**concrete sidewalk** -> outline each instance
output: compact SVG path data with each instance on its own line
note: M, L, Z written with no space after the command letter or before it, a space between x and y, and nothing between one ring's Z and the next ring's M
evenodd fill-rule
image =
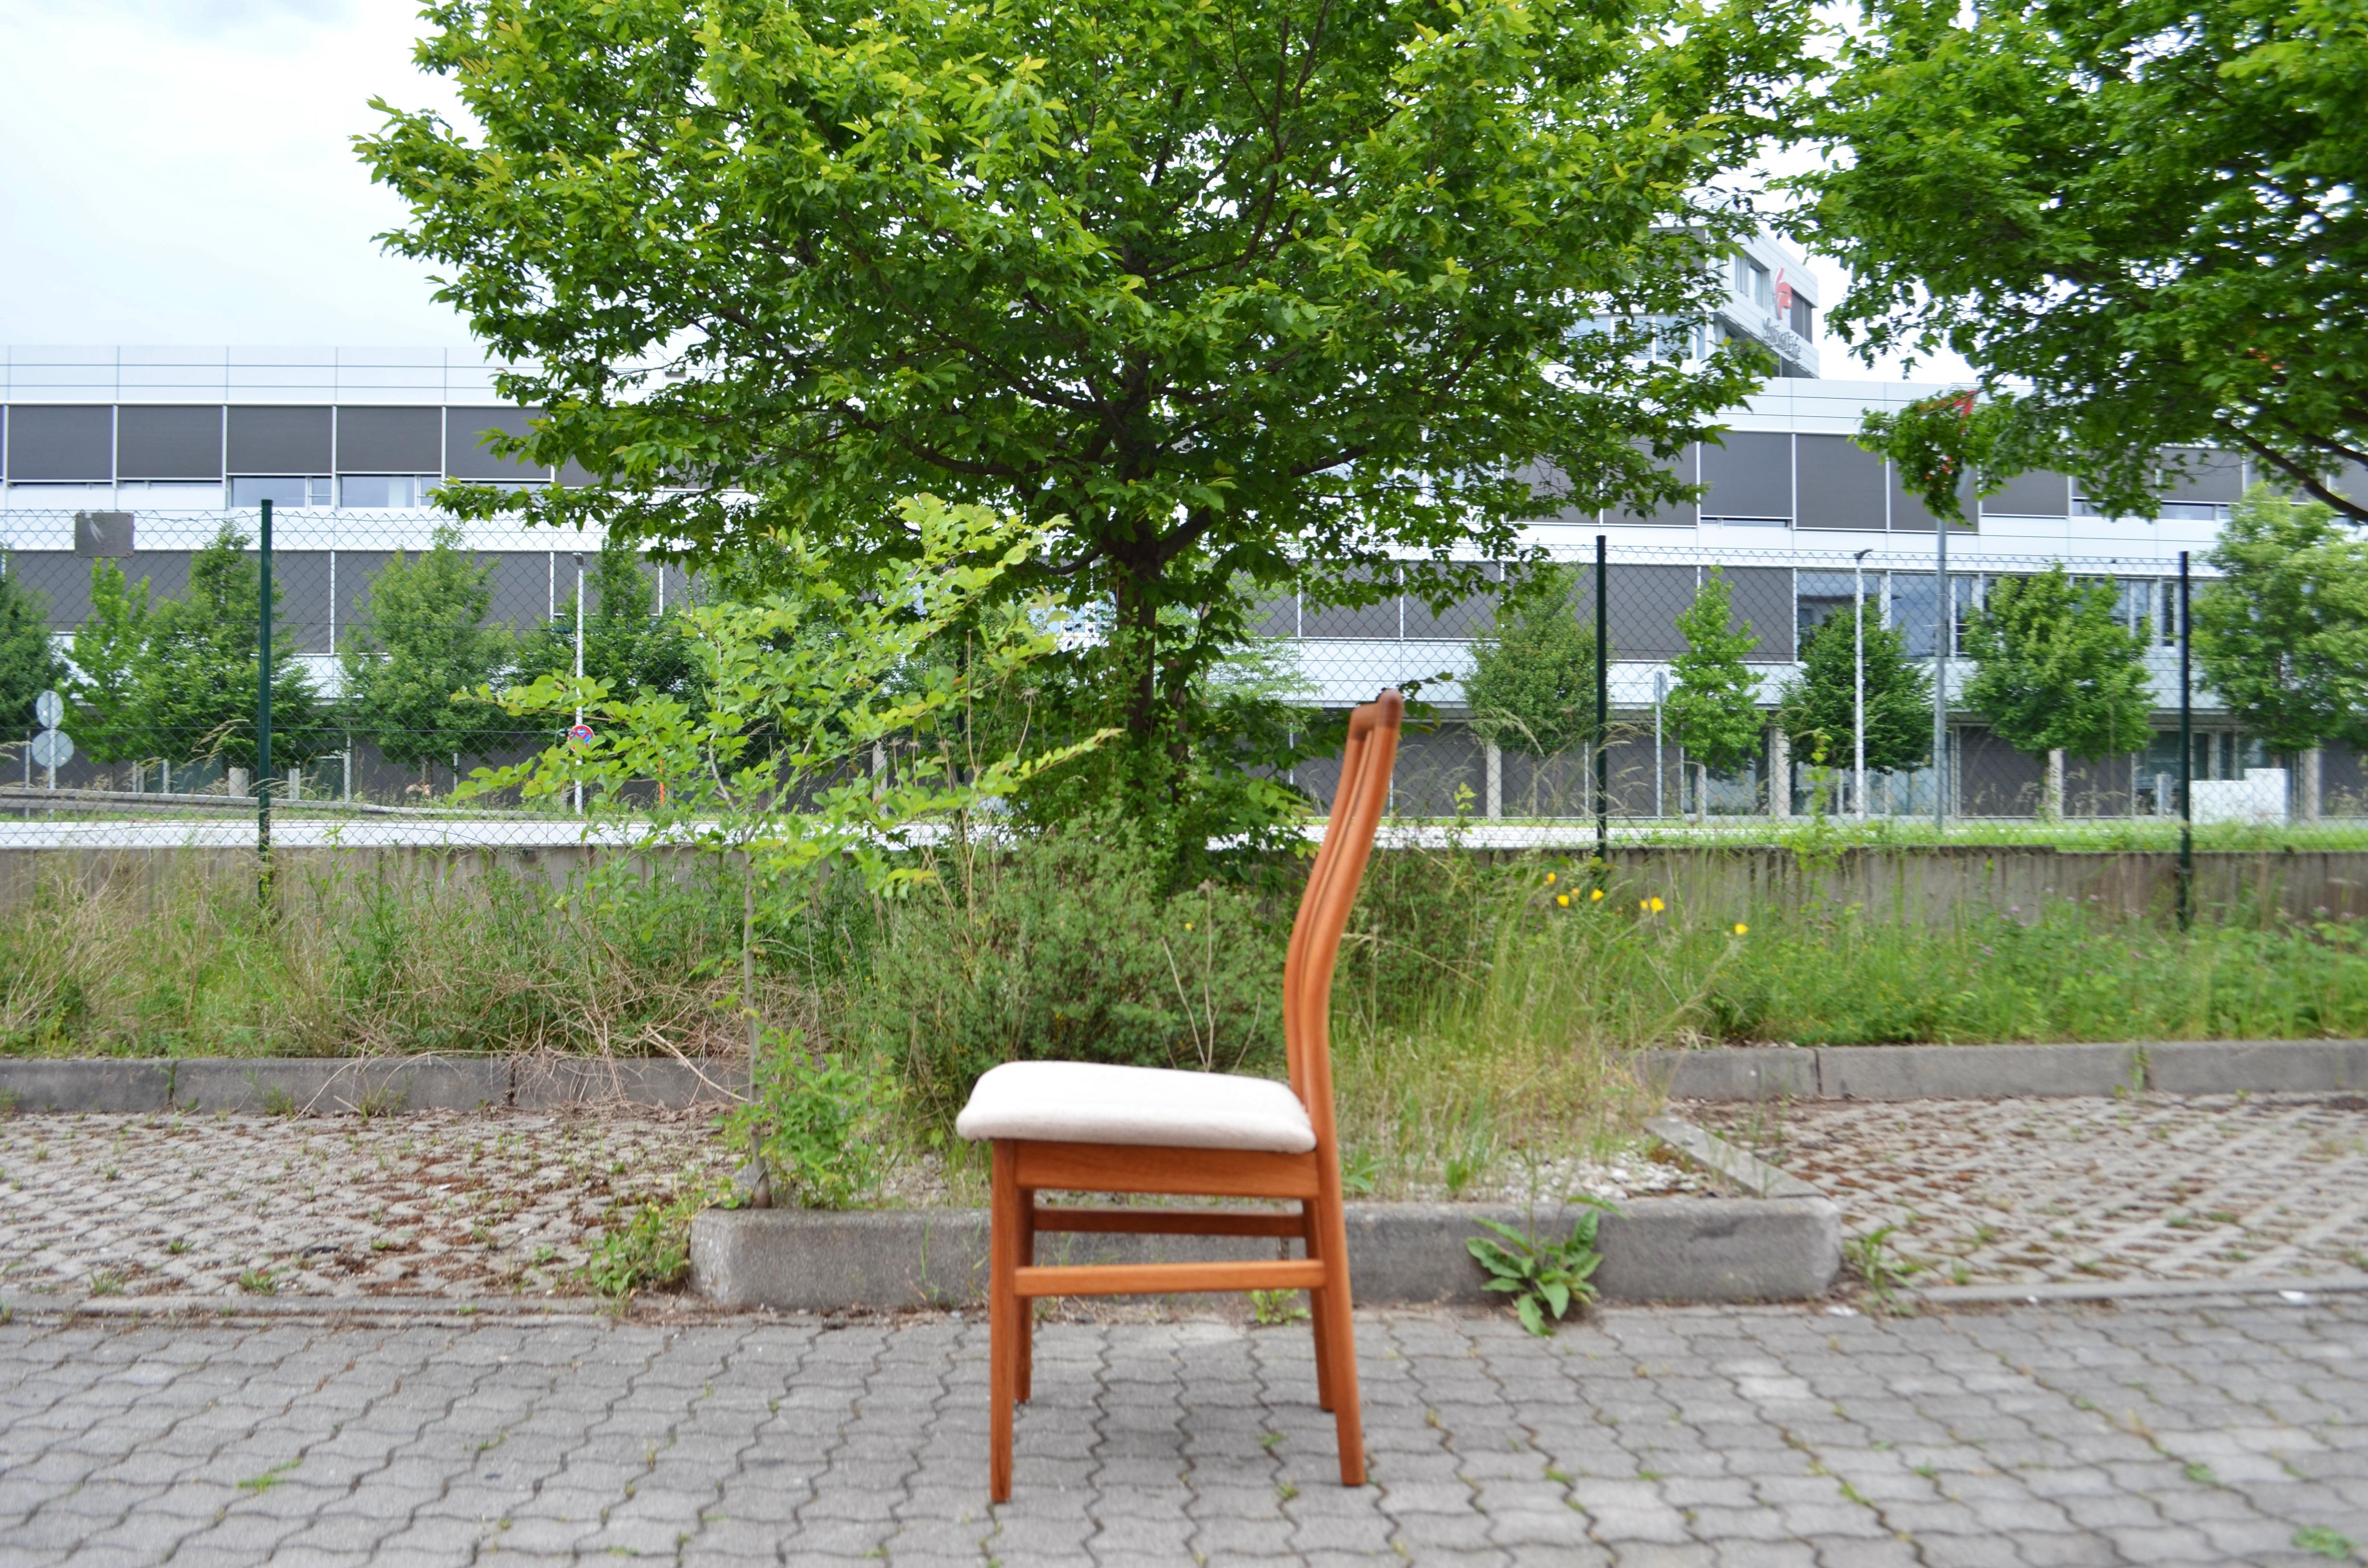
M2139 1309L2040 1308L1892 1320L1805 1309L1618 1309L1537 1341L1504 1318L1440 1312L1363 1314L1359 1335L1374 1483L1339 1488L1328 1419L1316 1411L1304 1328L1247 1328L1218 1320L1049 1324L1039 1339L1036 1402L1020 1414L1015 1501L985 1501L985 1325L946 1315L846 1325L787 1318L700 1325L549 1324L385 1327L168 1323L119 1328L22 1319L0 1329L0 1560L9 1563L430 1563L646 1557L696 1562L1080 1565L1239 1563L1755 1564L2322 1563L2368 1538L2368 1301L2202 1301Z

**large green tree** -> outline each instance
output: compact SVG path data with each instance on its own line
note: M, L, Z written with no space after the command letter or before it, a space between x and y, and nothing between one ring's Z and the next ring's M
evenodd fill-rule
M1829 322L1868 350L1953 348L1981 371L1985 393L2012 409L2024 432L2021 467L2049 461L2085 475L2093 496L2114 510L2152 515L2160 447L2202 441L2245 451L2320 501L2368 520L2368 496L2340 494L2329 483L2345 461L2368 461L2368 222L2358 195L2368 165L2368 37L2355 0L2089 0L1964 6L1954 0L1873 0L1841 48L1833 79L1800 128L1833 154L1798 183L1809 199L1800 232L1852 273L1852 290Z
M1748 619L1738 620L1733 613L1731 587L1719 566L1711 567L1690 607L1676 618L1676 628L1686 640L1686 648L1670 662L1675 682L1663 709L1669 734L1706 773L1731 773L1757 756L1766 720L1758 703L1759 679L1744 663L1760 643Z
M2368 746L2368 546L2341 527L2325 506L2292 501L2259 486L2240 503L2208 561L2224 575L2195 591L2192 607L2193 647L2205 682L2224 699L2246 730L2275 749L2292 755L2340 738Z
M655 583L644 570L638 551L614 536L586 564L583 656L586 678L607 681L621 701L639 692L691 698L696 681L695 660L679 605L668 606L666 614L658 613ZM560 613L521 638L516 661L521 678L573 675L575 653L576 615L572 577L563 583Z
M341 650L345 704L351 727L372 737L389 760L426 771L431 764L461 756L483 757L509 743L511 722L498 707L469 694L496 682L507 667L515 641L507 628L488 625L493 564L475 561L462 551L457 525L438 526L428 549L413 560L398 551L372 579L361 623Z
M1554 506L1675 497L1665 459L1757 383L1757 351L1729 344L1696 366L1652 357L1659 323L1704 319L1722 252L1755 221L1713 188L1754 154L1797 67L1807 6L1788 0L1033 0L987 6L933 0L442 0L418 58L455 81L469 123L396 110L359 151L412 210L393 246L447 269L444 293L494 350L530 366L501 385L548 413L522 444L537 461L581 460L602 483L470 503L517 506L712 557L805 529L855 581L915 544L890 502L915 492L999 506L1058 533L997 591L1053 590L1106 629L1074 650L1135 763L1121 786L1171 804L1201 735L1196 678L1244 640L1255 599L1298 583L1353 604L1383 562L1439 605L1477 586L1475 561L1520 555L1520 522Z
M1543 759L1579 746L1592 735L1598 723L1596 629L1577 620L1577 598L1582 577L1575 567L1554 566L1543 569L1508 593L1497 605L1490 631L1474 643L1474 668L1462 685L1473 728L1485 741Z
M1793 743L1795 757L1807 761L1823 752L1825 767L1846 768L1853 762L1857 711L1854 678L1859 654L1849 611L1837 610L1805 633L1800 651L1802 668L1782 693L1776 719ZM1866 725L1865 763L1870 770L1886 771L1919 766L1930 759L1931 736L1930 678L1907 658L1903 631L1884 625L1880 603L1871 595L1862 607L1864 707Z
M252 768L256 757L260 571L247 538L226 522L212 540L191 557L187 598L155 601L147 616L147 636L135 669L142 726L160 754L168 758L219 758L227 765ZM275 641L271 668L275 767L335 749L338 740L292 644L292 638ZM274 582L275 616L282 591Z
M35 703L40 692L64 685L66 664L57 655L47 623L47 598L38 590L28 587L0 560L0 733L17 740L36 722Z
M2103 583L2075 585L2059 563L2034 576L1992 578L1985 604L1965 632L1965 653L1977 663L1963 699L2008 744L2028 753L2066 754L2090 761L2143 749L2151 738L2152 687L2144 657L2149 640L2144 621L2135 630L2123 622L2113 585ZM2044 814L2060 815L2060 757L2051 755Z
M151 727L141 676L149 637L150 579L131 581L115 559L100 558L90 562L91 610L73 633L71 653L76 674L68 693L76 708L74 739L94 760L103 763L142 762L160 753Z

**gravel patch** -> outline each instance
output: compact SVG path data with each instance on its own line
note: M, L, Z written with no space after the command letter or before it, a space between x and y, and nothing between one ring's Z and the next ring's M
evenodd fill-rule
M1911 1280L1921 1285L2311 1277L2368 1278L2368 1097L2316 1094L1883 1102L1685 1103L1681 1113L1813 1184L1842 1205L1846 1231L1860 1237L1891 1225L1890 1250L1927 1267Z

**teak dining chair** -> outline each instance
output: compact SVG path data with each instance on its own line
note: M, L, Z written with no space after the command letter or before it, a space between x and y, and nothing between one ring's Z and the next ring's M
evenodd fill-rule
M1328 1010L1335 960L1388 795L1404 706L1402 695L1391 690L1353 711L1333 810L1292 929L1283 980L1283 1017L1290 1085L1247 1076L1061 1062L1011 1062L983 1074L956 1125L963 1138L992 1140L990 1275L990 1494L996 1502L1009 1499L1015 1403L1031 1395L1033 1301L1044 1297L1305 1290L1311 1292L1318 1405L1335 1414L1342 1484L1361 1486L1365 1477L1344 1219L1329 1061ZM1042 1267L1035 1262L1035 1237L1044 1232L1301 1237L1304 1259ZM1043 1189L1294 1200L1299 1212L1144 1208L1038 1208L1035 1195Z

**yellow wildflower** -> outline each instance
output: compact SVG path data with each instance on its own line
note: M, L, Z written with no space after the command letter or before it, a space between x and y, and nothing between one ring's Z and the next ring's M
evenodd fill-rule
M1733 928L1734 934L1738 937L1748 935L1748 926L1743 923L1736 923Z
M1544 880L1547 885L1554 885L1557 879L1557 873L1550 870L1546 875Z
M1606 896L1600 888L1591 891L1590 897L1590 902L1600 902Z
M1555 895L1555 901L1558 905L1564 907L1568 907L1570 901L1569 895L1565 892Z

